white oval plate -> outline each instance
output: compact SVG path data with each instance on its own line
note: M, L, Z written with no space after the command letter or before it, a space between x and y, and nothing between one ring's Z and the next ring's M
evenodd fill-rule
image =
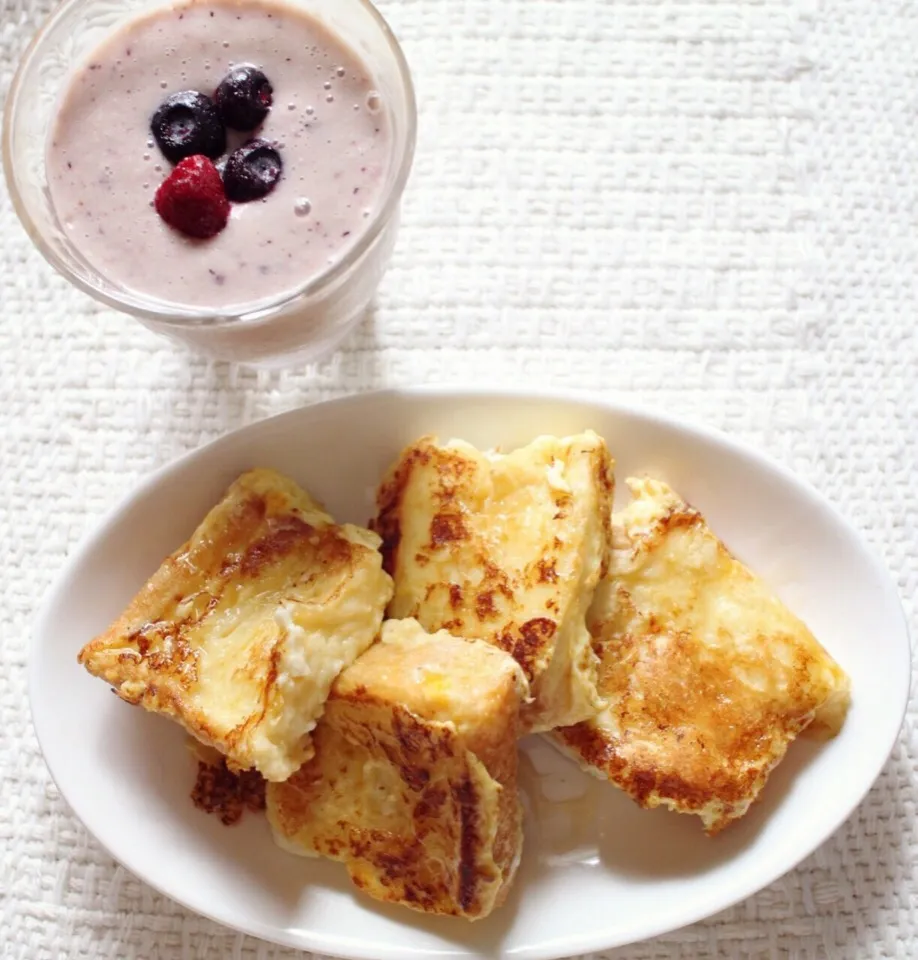
M299 409L231 434L156 473L112 513L69 562L40 619L30 661L30 692L35 726L50 772L78 817L119 862L158 890L202 915L267 940L336 956L377 959L507 957L541 960L611 948L687 925L747 897L798 864L849 816L880 772L900 728L908 693L910 654L905 623L894 586L858 536L815 492L783 469L731 438L624 405L570 395L435 390L368 394ZM78 648L111 621L164 557L185 539L238 473L255 465L272 466L294 477L325 502L339 520L367 522L375 484L402 446L426 432L462 437L482 447L523 445L539 433L567 434L590 427L606 438L617 461L617 478L647 470L664 478L705 513L714 530L802 616L853 679L853 705L841 735L826 745L798 742L770 780L762 800L745 819L713 841L703 836L698 819L641 810L611 786L591 780L539 739L526 744L527 835L522 871L506 906L476 925L378 905L352 891L341 865L290 856L274 846L263 818L250 816L232 829L194 809L188 797L195 773L178 726L123 703L75 663Z

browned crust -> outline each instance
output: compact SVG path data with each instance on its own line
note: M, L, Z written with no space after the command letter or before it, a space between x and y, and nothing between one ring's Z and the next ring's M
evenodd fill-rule
M403 714L397 739L405 746L387 742L385 736L358 745L358 764L365 756L382 753L396 766L402 781L406 825L396 833L357 821L342 820L326 826L311 837L316 852L345 862L354 885L376 898L430 913L475 918L491 911L487 889L497 878L482 866L484 835L482 830L483 818L497 815L493 809L486 810L464 751L451 735L421 734L416 720L407 722ZM322 722L316 736L317 756L285 783L272 785L276 815L283 831L292 836L309 819L313 795L326 789L327 780L322 768L329 750L341 755L349 749L338 735L329 732L336 719L331 717ZM498 868L505 887L512 878L521 837L519 811L502 809L501 839L494 852L504 857ZM515 808L518 803L515 777L502 783L502 793L508 793ZM431 784L426 764L434 754L438 780ZM497 903L506 896L506 888L498 893ZM354 724L347 724L347 734L355 733Z
M510 653L522 667L532 687L535 703L540 702L540 682L554 655L555 643L567 610L552 598L540 607L541 617L518 617L521 599L533 586L559 583L559 553L565 548L557 535L546 542L541 551L517 571L499 568L469 520L476 501L476 472L482 467L464 451L438 445L434 437L425 436L404 450L384 479L377 494L377 514L370 526L383 538L384 568L396 580L396 596L390 608L390 616L415 617L431 632L442 628L457 635L484 639ZM612 459L601 444L590 450L590 466L597 489L603 548L599 574L607 571L611 540L611 508L614 485ZM426 595L398 594L409 567L428 568L433 560L444 565L451 559L455 570L475 569L476 579L460 583L432 578L425 586ZM424 482L431 518L426 538L411 533L411 544L403 550L406 539L404 523L417 482ZM574 499L565 490L552 493L556 509L554 520L562 525ZM423 481L415 475L423 468Z
M711 660L700 661L690 637L674 637L667 654L655 662L637 662L633 653L641 640L623 637L618 660L606 654L603 691L619 694L611 710L619 736L598 729L592 721L559 730L557 735L588 765L600 771L644 807L667 801L686 814L721 810L721 816L709 832L718 832L757 795L769 771L782 758L790 742L811 721L813 705L805 697L806 658L797 663L789 678L789 699L801 705L797 711L764 700L753 702L731 668ZM654 636L653 623L646 636Z
M518 626L512 624L502 632L497 642L500 647L512 655L523 670L528 680L532 682L535 676L537 666L544 654L545 649L551 644L557 631L557 625L554 619L544 617L532 619Z
M370 523L370 527L383 539L381 548L384 568L391 576L397 565L399 548L401 543L401 529L398 509L414 469L417 464L427 465L430 461L430 446L431 438L425 437L418 440L409 450L405 452L390 475L382 482L377 494L377 515Z
M434 549L448 543L468 539L469 533L461 514L439 513L433 517L430 527L430 548Z
M268 654L269 669L263 680L259 707L231 731L216 731L205 716L197 715L187 700L187 691L197 680L197 652L188 641L189 631L211 613L229 587L250 580L255 582L267 567L295 553L303 557L305 567L352 565L354 551L364 549L344 539L331 527L314 527L295 516L264 517L264 500L253 496L242 503L221 536L200 542L190 541L168 558L147 585L135 596L122 616L81 650L77 660L93 673L112 683L123 700L178 717L196 735L212 743L219 741L233 749L264 716L273 695L280 652L276 645ZM203 582L210 582L213 593L205 608L181 619L166 611ZM146 684L141 694L133 695L120 688L127 681ZM122 651L114 662L104 655L113 648ZM171 640L171 650L165 652L162 641ZM140 659L129 654L135 648Z
M336 686L315 736L316 756L285 783L271 785L271 817L283 836L293 838L305 830L307 848L345 862L354 885L375 898L425 912L477 919L503 901L516 870L521 842L521 813L517 788L517 738L519 731L520 691L512 674L500 681L503 694L475 728L460 734L452 725L434 721L372 692L363 681L350 682L346 671ZM364 766L369 759L384 763L398 778L386 794L399 810L395 821L370 814L364 800L351 807L354 784L362 782ZM320 805L324 813L317 823L314 812ZM367 672L358 663L351 671ZM461 653L466 644L453 641Z
M234 595L248 583L257 582L273 566L295 556L302 583L329 570L341 571L342 581L364 557L369 548L348 540L334 524L312 525L283 496L247 489L244 474L215 506L189 540L166 559L111 627L85 645L76 658L92 673L110 683L123 700L176 719L196 737L247 765L243 743L269 710L277 682L281 637L275 637L273 648L253 651L253 667L264 674L258 677L259 694L249 714L231 729L219 728L196 705L192 691L198 680L198 651L191 639L192 629L199 628L221 603L231 603ZM195 598L190 612L180 617L175 610L187 598ZM330 581L329 602L342 587Z
M258 773L251 771L236 773L228 769L224 757L216 765L199 760L196 780L191 795L192 803L203 812L216 815L224 825L229 826L238 823L246 811L258 813L265 809L265 781Z
M814 680L827 656L801 623L788 614L800 632L786 633L778 626L746 649L729 647L729 653L714 657L700 639L671 625L667 609L639 608L620 579L615 589L612 620L593 624L594 642L602 657L600 690L612 703L602 722L590 721L556 731L556 736L586 766L607 777L643 806L665 805L704 817L708 833L715 833L740 816L759 795L771 770L782 759L790 743L811 721L820 701L823 684ZM755 579L710 532L700 512L677 499L648 526L622 531L621 550L630 550L632 562L647 553L672 549L670 537L692 537L717 546L706 576L731 576L734 582L751 584ZM772 660L766 652L777 643L794 651L791 662ZM765 672L776 687L758 691L743 680Z
M459 811L460 831L460 855L458 871L459 881L457 900L462 911L467 913L474 904L477 882L477 870L478 850L480 842L477 829L478 814L476 793L470 779L466 777L453 788L454 801Z

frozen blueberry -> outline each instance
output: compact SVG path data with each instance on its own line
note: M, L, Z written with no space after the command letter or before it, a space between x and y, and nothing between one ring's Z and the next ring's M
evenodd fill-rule
M241 131L252 131L263 122L273 104L273 88L265 74L252 65L240 65L233 68L217 87L214 99L223 121L227 127Z
M231 201L239 203L257 200L269 194L275 187L281 176L283 165L279 152L272 144L264 140L252 139L239 148L227 159L223 172L223 178L226 195Z
M224 125L213 101L202 93L189 90L170 95L155 112L151 121L151 131L164 156L174 164L191 155L203 155L211 159L217 159L226 149L226 135Z

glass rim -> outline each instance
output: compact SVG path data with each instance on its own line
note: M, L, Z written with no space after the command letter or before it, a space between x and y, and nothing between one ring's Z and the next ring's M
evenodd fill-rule
M14 120L24 79L38 56L44 39L62 18L88 0L63 0L44 21L22 55L11 82L4 106L2 138L2 157L6 182L13 208L34 246L54 269L82 292L119 311L166 326L217 325L264 321L334 287L368 251L395 216L413 164L417 131L417 103L411 72L400 43L386 20L371 0L352 0L367 12L376 23L395 62L407 109L405 144L394 164L395 176L365 228L341 258L305 282L275 297L250 302L237 311L188 307L157 300L126 290L109 289L80 273L55 250L31 215L19 185L19 177L13 162ZM277 0L289 6L290 0ZM169 0L157 6L167 7Z

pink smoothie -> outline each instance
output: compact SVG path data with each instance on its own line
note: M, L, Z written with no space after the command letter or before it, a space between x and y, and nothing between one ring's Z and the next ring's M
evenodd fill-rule
M392 128L369 70L346 44L315 20L287 5L259 0L193 0L160 9L130 23L98 48L75 74L62 99L47 151L48 184L54 209L69 238L91 264L110 281L150 298L186 306L232 310L292 291L342 257L363 230L379 199L390 160ZM274 104L263 125L251 135L228 132L229 152L253 135L276 143L284 164L281 180L267 198L234 205L227 228L211 240L191 240L167 226L152 208L154 193L172 169L151 137L149 119L168 94L192 88L210 96L231 66L252 63L266 74L274 89Z

